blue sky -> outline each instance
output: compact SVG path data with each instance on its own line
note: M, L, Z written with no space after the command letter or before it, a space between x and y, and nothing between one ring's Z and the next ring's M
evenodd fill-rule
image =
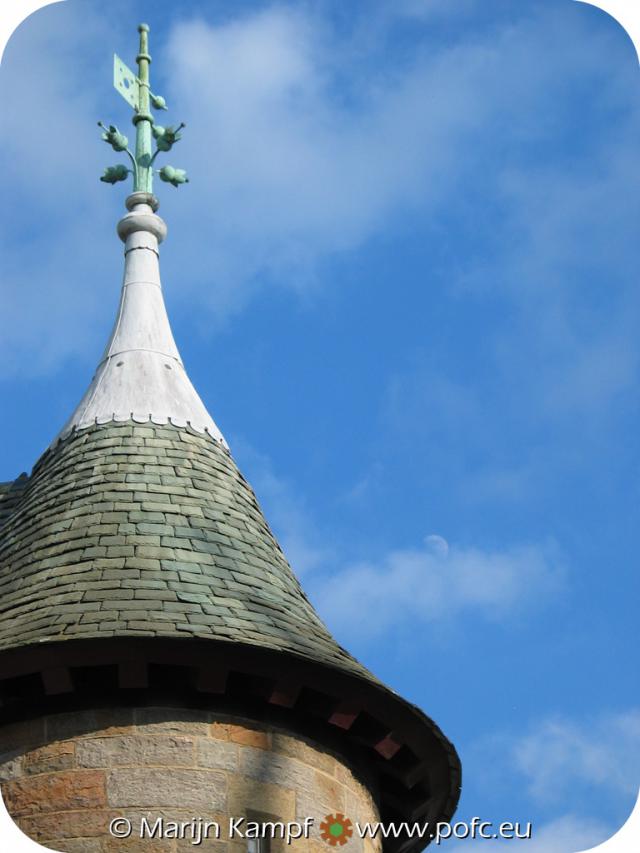
M640 700L632 653L637 648L638 388L640 78L635 50L623 30L602 11L567 0L366 0L281 3L100 3L69 1L40 10L14 32L0 68L0 144L5 202L0 211L0 385L3 404L0 480L28 470L65 421L87 385L115 317L122 259L115 228L126 191L99 183L103 168L118 159L99 139L97 119L128 127L128 108L111 89L112 51L134 64L138 21L150 22L153 87L168 98L170 119L188 126L170 161L187 169L192 182L179 189L157 187L169 233L162 255L163 282L174 331L192 380L227 438L305 588L339 640L388 683L435 718L459 749L465 772L459 818L534 821L533 841L517 843L529 853L568 853L598 843L626 820L640 783Z

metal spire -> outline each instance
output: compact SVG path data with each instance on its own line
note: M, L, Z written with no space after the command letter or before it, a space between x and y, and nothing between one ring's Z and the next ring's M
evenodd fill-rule
M159 245L168 233L165 223L156 213L160 202L152 193L153 164L158 153L168 151L179 138L181 126L164 128L155 124L149 108L166 109L164 99L150 92L149 81L148 25L141 23L137 77L118 56L114 56L114 86L134 110L133 123L136 129L135 155L129 150L127 138L114 126L104 127L103 139L119 152L125 152L131 161L132 170L123 165L108 167L101 180L115 184L133 173L133 191L126 200L127 213L118 223L117 232L124 244L125 264L120 305L111 336L89 387L59 437L92 424L131 420L138 422L171 423L177 426L191 426L195 431L206 432L226 448L226 442L189 379L175 343L163 299L159 263ZM165 165L159 172L160 178L176 186L187 181L184 171ZM155 137L156 149L152 154L152 142Z
M143 22L137 27L140 34L139 51L136 59L139 74L134 74L115 53L113 86L134 110L132 121L136 129L135 155L129 150L127 137L114 125L106 126L101 122L97 122L103 130L102 139L116 151L126 153L131 163L131 170L122 164L107 167L100 180L113 184L127 179L128 174L133 174L133 192L152 193L154 162L159 152L168 152L181 137L180 131L185 125L163 127L155 123L151 108L166 110L167 106L163 97L153 94L150 89L149 72L151 57L148 51L148 40L149 26ZM186 171L166 165L157 171L162 180L175 186L188 182ZM156 149L152 152L152 139L156 140Z

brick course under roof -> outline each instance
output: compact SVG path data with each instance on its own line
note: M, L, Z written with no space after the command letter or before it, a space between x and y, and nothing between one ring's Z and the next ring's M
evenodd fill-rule
M373 681L373 676L336 643L309 603L264 518L253 493L227 451L210 436L183 428L129 422L98 425L73 433L41 457L30 477L19 480L19 489L5 489L3 504L11 497L9 512L0 521L0 650L70 639L127 636L195 637L242 643L292 653Z

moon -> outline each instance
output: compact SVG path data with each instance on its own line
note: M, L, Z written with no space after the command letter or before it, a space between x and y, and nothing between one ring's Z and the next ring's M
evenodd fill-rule
M436 556L442 558L447 558L449 551L449 544L445 538L437 534L433 534L426 536L424 542L428 549Z

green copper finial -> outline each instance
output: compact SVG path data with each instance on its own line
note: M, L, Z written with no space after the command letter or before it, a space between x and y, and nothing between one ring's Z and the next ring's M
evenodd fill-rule
M139 38L139 51L136 59L138 74L134 74L120 58L114 54L114 87L134 110L132 121L136 129L135 155L129 150L127 137L114 125L105 126L102 122L97 122L103 130L102 139L118 152L126 152L131 162L132 170L120 165L108 167L101 177L102 181L113 184L125 180L129 174L133 174L133 192L152 193L153 175L153 166L156 156L161 152L168 152L181 137L180 131L185 125L163 127L155 124L150 108L167 110L164 98L151 92L149 80L149 68L151 57L148 51L149 24L142 23L138 26ZM157 172L162 180L176 186L189 181L185 171L171 166L165 166ZM156 149L152 152L152 140L156 140Z

